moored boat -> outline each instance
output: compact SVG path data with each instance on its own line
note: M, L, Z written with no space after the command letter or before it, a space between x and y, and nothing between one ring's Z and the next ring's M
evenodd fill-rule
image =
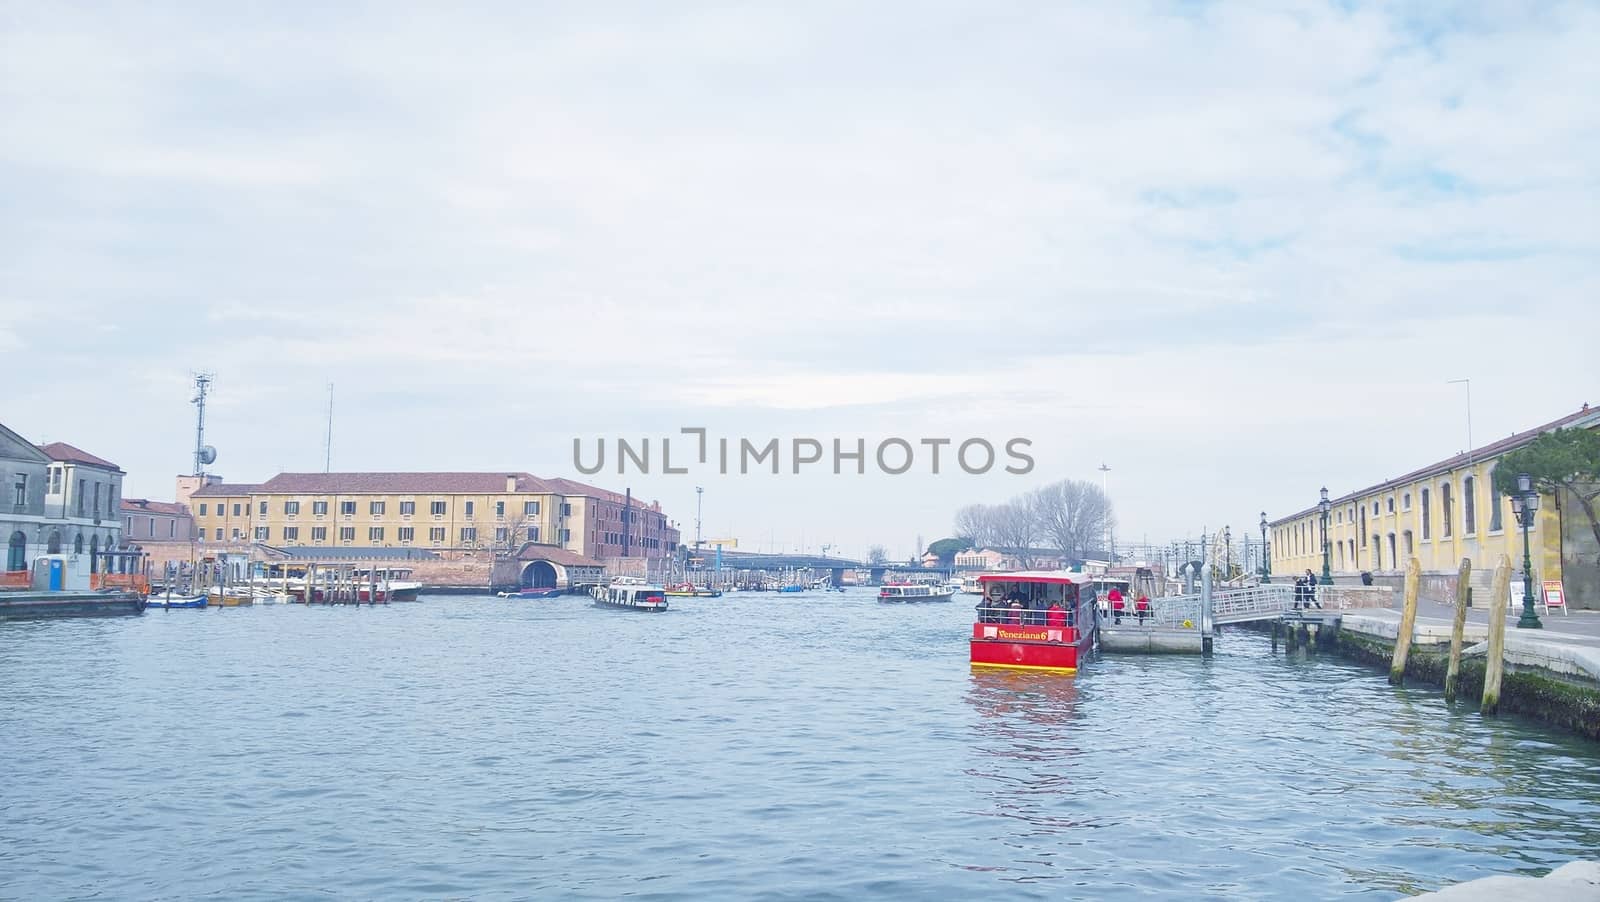
M955 591L945 586L930 584L886 584L879 589L878 598L879 603L907 603L950 602Z
M698 587L691 583L685 583L669 587L664 590L664 594L669 597L721 597L722 591L709 587Z
M1085 653L1093 647L1098 623L1093 585L1084 574L1068 571L1027 571L1002 574L986 574L978 578L985 594L977 607L978 614L970 641L970 663L973 668L999 668L1075 674Z
M160 595L153 595L147 598L146 608L179 609L204 608L208 606L206 595L193 595L173 594L169 596L164 593Z
M606 586L596 586L590 592L598 605L644 611L665 611L669 605L663 588L634 581L618 581Z
M979 583L979 576L975 574L971 574L961 578L961 587L960 591L964 594L977 595L982 595L982 590Z
M249 606L255 603L254 592L248 588L236 587L229 588L213 587L206 592L207 606L216 607L226 607Z
M512 591L503 591L496 593L499 598L539 599L554 598L566 593L561 588L534 588L530 587Z

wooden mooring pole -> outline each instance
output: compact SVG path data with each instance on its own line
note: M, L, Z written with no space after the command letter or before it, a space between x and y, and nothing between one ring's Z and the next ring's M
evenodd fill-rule
M1470 586L1471 562L1469 558L1463 558L1459 567L1455 607L1444 692L1447 701L1455 701L1457 693L1466 614L1471 590Z
M1503 553L1498 558L1493 578L1489 611L1487 659L1481 706L1482 713L1495 715L1498 711L1504 664L1505 617L1508 601L1511 564L1508 556Z
M1413 557L1408 560L1404 580L1404 596L1402 616L1397 635L1389 677L1389 683L1397 686L1402 684L1416 619L1418 599L1420 587L1420 561Z

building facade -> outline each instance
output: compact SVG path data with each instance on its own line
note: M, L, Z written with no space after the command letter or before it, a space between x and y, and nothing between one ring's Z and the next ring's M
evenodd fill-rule
M1460 560L1471 559L1474 589L1486 589L1498 556L1506 553L1520 572L1523 560L1522 534L1507 497L1493 491L1492 474L1499 457L1533 441L1539 434L1559 428L1600 428L1600 410L1582 409L1558 420L1331 500L1327 530L1329 571L1338 579L1352 579L1369 572L1377 582L1398 585L1407 560L1417 557L1423 573L1423 597L1453 603ZM1600 607L1599 594L1585 568L1571 566L1587 557L1592 565L1596 553L1584 513L1569 499L1543 497L1536 521L1529 531L1534 580L1563 580L1573 607ZM1320 577L1324 559L1321 512L1315 506L1269 523L1273 576L1286 578L1309 570Z
M180 477L179 494L193 516L199 546L209 549L252 543L279 546L422 548L442 553L490 551L510 553L527 543L555 546L595 559L668 557L678 549L680 531L666 519L658 502L642 503L623 494L563 479L543 479L524 473L282 473L261 484L230 484L213 478Z
M0 474L4 475L5 502L0 508L0 535L6 538L3 585L25 585L34 559L43 554L88 555L92 564L98 551L119 547L122 521L117 513L124 473L117 465L68 444L59 442L36 446L0 424Z
M194 537L194 521L186 506L177 503L124 498L121 504L121 513L123 520L122 538L125 544L190 543Z

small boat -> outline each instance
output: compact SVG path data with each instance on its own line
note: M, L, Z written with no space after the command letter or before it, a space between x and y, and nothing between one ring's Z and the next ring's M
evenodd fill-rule
M665 589L664 594L669 597L706 597L713 598L722 596L721 591L710 587L698 587L689 582L680 585L670 586Z
M254 604L255 599L253 591L247 588L225 588L213 587L207 591L207 598L208 606L221 607L249 606Z
M777 588L776 591L782 593L796 593L804 591L805 587L798 585L785 585Z
M409 579L413 572L410 568L388 567L374 570L360 569L352 571L353 579L357 586L359 600L363 602L372 601L372 587L376 586L377 602L389 602L418 601L418 597L423 584Z
M558 588L533 588L529 587L513 591L503 591L496 593L497 597L504 598L539 599L554 598L564 594L565 590Z
M608 586L596 586L590 591L598 605L644 611L665 611L669 606L663 588L630 581L617 581Z
M174 594L170 596L164 594L159 596L153 595L147 599L146 608L176 609L201 608L207 607L207 595L197 595L187 596L179 594Z
M947 590L954 594L961 592L963 589L963 584L962 580L956 579L951 579L946 581L942 584L942 588Z
M909 603L950 602L955 592L947 587L930 584L889 584L881 587L878 596L879 603Z
M979 583L979 576L975 575L966 575L960 582L962 594L977 595L982 595L982 590Z
M1028 571L1002 574L986 574L978 577L986 595L979 603L970 644L970 663L972 668L1001 668L1075 674L1085 653L1094 646L1098 621L1092 577L1073 571Z

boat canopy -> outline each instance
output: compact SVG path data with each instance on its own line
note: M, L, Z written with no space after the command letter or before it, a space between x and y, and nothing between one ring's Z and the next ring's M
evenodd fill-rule
M1003 573L983 574L978 577L980 584L1003 582L1038 583L1084 585L1094 581L1092 577L1080 572L1063 570L1053 571L1024 571Z

